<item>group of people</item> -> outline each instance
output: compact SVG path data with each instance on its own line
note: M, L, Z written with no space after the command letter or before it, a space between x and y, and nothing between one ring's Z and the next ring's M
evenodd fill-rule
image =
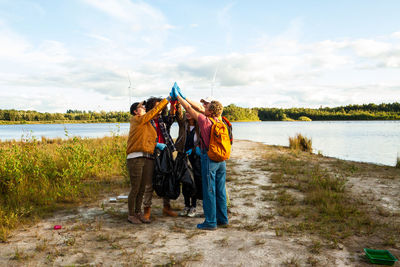
M152 97L146 101L138 102L131 105L130 112L132 116L130 120L130 127L127 145L127 165L131 184L131 188L128 198L128 221L133 224L150 223L151 208L153 192L152 180L154 171L155 149L164 150L167 146L169 150L188 155L188 157L177 157L177 159L188 159L192 167L196 193L192 195L184 195L185 206L179 215L192 217L196 216L196 205L198 199L203 199L204 222L197 225L197 229L213 230L219 227L228 225L227 204L225 184L226 174L226 161L215 161L209 158L210 138L213 124L221 121L223 107L220 102L209 98L203 99L198 103L186 97L175 83L166 99ZM163 215L176 217L178 214L172 210L169 198L163 198ZM170 135L170 127L175 120L179 123L179 134L175 144ZM167 109L168 103L172 103L168 113ZM182 108L186 111L184 116Z

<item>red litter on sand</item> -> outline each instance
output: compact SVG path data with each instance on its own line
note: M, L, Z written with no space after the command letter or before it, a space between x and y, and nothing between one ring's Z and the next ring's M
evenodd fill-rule
M62 226L60 225L55 225L54 228L54 230L58 230L62 228Z

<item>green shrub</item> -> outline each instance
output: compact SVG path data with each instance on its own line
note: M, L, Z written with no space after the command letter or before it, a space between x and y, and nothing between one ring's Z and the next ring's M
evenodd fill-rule
M289 147L294 150L299 150L309 152L311 153L312 151L312 140L302 136L301 134L298 134L294 137L289 137Z

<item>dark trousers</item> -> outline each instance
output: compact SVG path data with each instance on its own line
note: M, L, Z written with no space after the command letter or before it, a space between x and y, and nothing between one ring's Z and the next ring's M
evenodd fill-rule
M192 167L193 175L194 180L196 189L196 194L192 196L188 196L184 194L184 199L185 207L192 207L196 208L196 205L197 199L203 199L202 196L202 186L201 165L201 158L193 152L188 158Z

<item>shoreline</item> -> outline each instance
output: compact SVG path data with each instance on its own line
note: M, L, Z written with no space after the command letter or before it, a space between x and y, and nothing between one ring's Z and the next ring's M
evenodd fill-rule
M42 125L53 124L92 124L105 123L103 124L112 123L129 123L129 121L123 122L115 122L93 121L83 121L79 120L73 121L68 120L64 121L59 121L0 121L0 125L37 125L44 124ZM365 120L356 120L314 120L310 121L300 120L239 120L235 121L235 120L230 121L231 123L244 122L303 122L307 123L318 122L373 122L375 121L380 122L391 121L389 122L396 121L400 121L400 119L387 119L381 120L383 119Z

